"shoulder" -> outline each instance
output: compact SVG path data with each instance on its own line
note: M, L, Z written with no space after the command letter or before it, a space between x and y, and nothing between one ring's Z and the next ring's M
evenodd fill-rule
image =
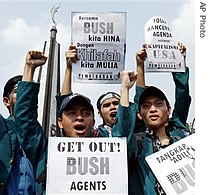
M182 128L184 129L180 128L182 129L177 129L173 131L170 133L172 137L176 139L177 140L184 138L192 134L187 128Z
M92 128L90 135L90 137L101 137L98 129L96 128Z
M3 126L4 124L4 120L5 120L1 114L0 115L0 125Z
M16 125L14 119L9 116L8 118L4 118L1 114L0 119L0 127L1 129L12 130L16 129Z
M0 136L1 138L1 134L2 134L7 131L6 121L4 117L0 114Z

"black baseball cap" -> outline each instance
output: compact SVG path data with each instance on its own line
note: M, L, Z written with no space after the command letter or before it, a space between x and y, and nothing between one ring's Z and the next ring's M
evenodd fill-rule
M142 92L139 99L139 108L142 105L146 98L152 95L158 96L161 99L166 101L166 104L169 109L170 105L168 100L163 91L162 91L158 88L154 86L147 86Z
M94 116L94 109L89 98L81 94L77 93L72 93L72 94L64 98L61 104L59 115L60 117L62 113L69 104L73 103L77 100L82 104L86 104L90 109L93 113Z
M97 103L97 108L100 112L101 108L101 104L106 100L111 98L115 98L120 100L120 95L114 92L108 92L104 94L103 94L98 98Z
M14 88L17 83L22 80L22 75L19 75L15 76L9 79L6 84L5 84L3 93L3 97L8 97Z

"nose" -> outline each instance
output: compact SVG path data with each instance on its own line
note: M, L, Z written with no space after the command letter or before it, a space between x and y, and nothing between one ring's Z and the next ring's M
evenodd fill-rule
M117 109L117 106L119 105L116 105L112 103L111 102L110 109Z
M76 114L76 119L79 120L83 119L83 115L82 112L78 111Z
M157 109L155 105L153 103L150 108L150 112L155 112Z
M115 107L115 106L112 102L110 106L111 108Z

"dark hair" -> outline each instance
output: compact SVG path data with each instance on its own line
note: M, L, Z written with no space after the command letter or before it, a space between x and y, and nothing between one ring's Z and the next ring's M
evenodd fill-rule
M71 94L63 99L60 107L59 113L59 117L63 117L62 116L63 109L64 110L70 105L72 105L72 101L74 105L75 101L79 102L81 104L85 104L89 107L93 114L93 118L94 116L94 109L91 103L91 100L87 97L81 94L77 93L71 93Z
M110 95L109 99L110 98L115 98L120 99L120 95L114 92L108 92L106 93L101 95L98 99L96 105L98 110L101 111L101 106L102 102L101 101L105 96Z
M6 84L5 84L3 93L3 97L9 97L10 94L14 88L14 87L18 82L19 81L23 80L22 79L22 75L19 75L15 76L9 79Z
M161 99L166 101L166 104L169 110L170 106L170 104L168 100L163 91L162 91L158 88L154 86L146 86L144 90L142 92L139 99L139 111L142 104L148 96L154 95L160 97Z

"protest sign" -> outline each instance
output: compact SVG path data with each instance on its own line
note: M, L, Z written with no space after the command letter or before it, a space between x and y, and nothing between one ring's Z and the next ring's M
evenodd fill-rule
M147 62L148 62L146 68L145 66L145 71L148 72L183 72L185 71L184 62L184 58L180 52L178 46L178 42L173 36L171 29L168 25L166 20L162 17L158 16L153 16L145 25L145 42L147 45L147 53L148 57Z
M120 84L120 73L123 69L124 71L125 63L126 31L126 12L112 12L92 13L88 13L72 12L72 43L77 46L78 50L79 61L73 65L73 82L85 83L116 84Z
M126 138L92 138L50 137L49 140L48 159L47 170L47 186L46 193L52 195L70 194L73 195L84 195L88 194L95 195L128 195L127 187L128 183L127 166L127 149Z
M153 154L146 157L146 160L156 177L167 194L171 194L176 195L174 194L185 195L191 195L195 194L195 134L191 134L193 135L188 136L157 152Z

